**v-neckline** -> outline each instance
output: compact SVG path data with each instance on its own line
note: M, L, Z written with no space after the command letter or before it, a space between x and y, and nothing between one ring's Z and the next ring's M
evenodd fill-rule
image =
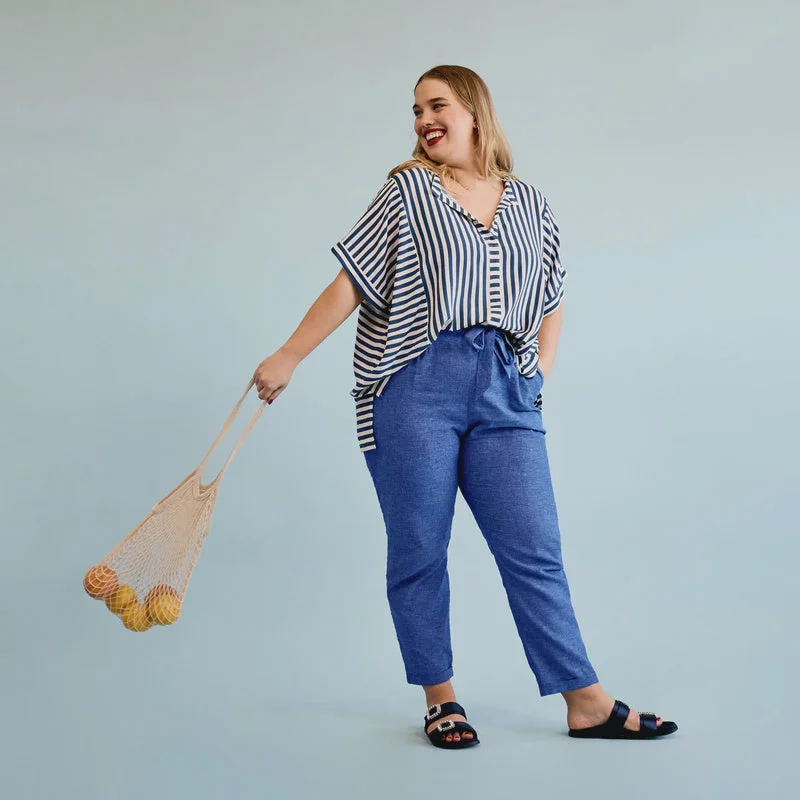
M504 188L494 212L490 226L486 227L485 224L446 191L437 172L429 170L433 176L433 180L443 200L473 220L479 223L483 228L491 233L494 232L496 222L501 211L512 202L511 198L510 179L506 178L503 179Z

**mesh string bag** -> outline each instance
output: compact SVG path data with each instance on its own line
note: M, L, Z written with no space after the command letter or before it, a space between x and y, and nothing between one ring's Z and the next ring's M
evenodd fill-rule
M263 403L249 422L217 476L208 485L201 482L203 472L214 450L230 428L248 393L255 384L253 377L202 462L173 489L154 505L150 513L101 560L89 569L84 577L84 588L91 597L104 601L107 608L119 617L126 628L136 631L146 631L154 625L167 625L178 619L189 582L201 549L210 531L213 512L222 478L237 451L254 426L267 404Z

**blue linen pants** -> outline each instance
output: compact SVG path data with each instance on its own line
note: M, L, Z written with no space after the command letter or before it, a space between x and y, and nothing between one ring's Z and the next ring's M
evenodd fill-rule
M449 615L450 597L447 557L457 489L461 490L497 564L523 649L542 696L584 687L599 681L582 642L562 561L560 531L545 442L541 411L535 402L544 379L540 369L530 378L520 375L512 345L502 330L485 324L454 330L445 327L423 353L394 373L372 408L376 448L363 452L378 497L387 535L386 589L408 684L432 685L444 682L454 676Z

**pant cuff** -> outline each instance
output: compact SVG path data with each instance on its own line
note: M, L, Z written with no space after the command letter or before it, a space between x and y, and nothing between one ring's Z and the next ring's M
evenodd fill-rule
M414 685L434 685L445 682L454 676L453 667L450 667L443 672L423 677L418 674L414 675L407 673L407 683Z
M539 686L540 696L545 696L567 691L584 688L599 682L597 675L593 672L581 678L577 678L567 681Z

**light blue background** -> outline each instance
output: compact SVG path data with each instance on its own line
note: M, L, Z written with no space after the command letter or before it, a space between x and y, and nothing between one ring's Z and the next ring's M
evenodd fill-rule
M402 3L16 2L0 3L0 223L2 364L0 754L4 798L333 798L484 797L745 798L789 795L797 740L798 340L798 6L790 2L406 2ZM126 631L80 587L84 571L113 547L205 454L259 362L283 343L339 268L328 248L357 220L391 169L413 149L413 84L424 70L440 62L469 65L489 84L521 177L545 191L559 219L567 281L562 337L543 407L568 577L588 652L608 693L679 723L680 732L660 742L585 742L566 737L566 706L559 695L538 698L493 560L462 498L458 498L450 556L456 692L481 736L482 746L456 755L432 748L422 733L423 693L406 682L384 592L385 535L377 499L356 442L351 363L355 313L301 364L287 389L265 412L228 470L179 624L140 635ZM215 474L258 403L254 391L207 473Z

